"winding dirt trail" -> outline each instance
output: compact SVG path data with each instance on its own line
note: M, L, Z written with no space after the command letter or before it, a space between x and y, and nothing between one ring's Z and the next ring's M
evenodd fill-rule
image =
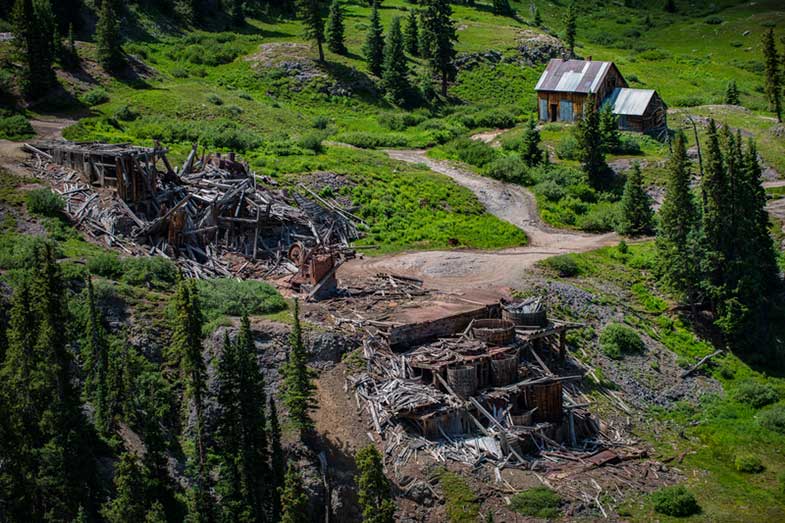
M540 220L534 196L523 187L480 176L457 163L429 158L424 150L386 150L390 158L408 163L423 164L435 172L448 176L473 192L490 213L522 229L530 239L527 246L496 251L461 250L439 251L417 251L353 260L341 267L338 277L368 276L381 272L392 272L420 278L430 287L444 291L470 293L501 292L519 282L525 269L542 259L564 253L581 252L616 243L619 237L613 233L595 235L557 229L547 226Z

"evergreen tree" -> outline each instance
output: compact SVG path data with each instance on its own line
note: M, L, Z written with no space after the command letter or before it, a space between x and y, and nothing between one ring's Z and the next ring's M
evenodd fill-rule
M229 0L228 5L228 9L232 24L238 27L243 25L245 21L245 0Z
M414 9L410 9L407 19L407 23L404 32L404 38L406 50L411 56L419 56L419 34L418 17L417 13Z
M452 11L450 4L447 0L426 0L426 7L424 11L421 29L425 34L422 41L426 45L421 47L421 54L427 58L432 71L441 76L441 95L447 97L448 82L454 79L456 72L454 61L456 53L454 45L457 40L457 34L454 22L451 17Z
M404 48L404 43L400 25L400 17L396 17L392 20L384 48L383 73L382 77L383 81L383 85L389 98L396 104L402 104L406 99L407 94L411 88L408 79L408 70Z
M740 105L739 93L737 85L735 80L730 80L727 85L725 93L725 98L724 103L730 105Z
M159 501L155 501L151 506L145 516L144 523L167 523L168 520L163 505Z
M595 110L595 101L593 96L589 96L586 101L581 119L574 128L575 137L579 147L579 157L584 171L593 187L599 188L605 185L609 169L605 160L605 150L601 128L599 111Z
M116 493L115 497L103 505L100 513L107 522L112 523L141 522L146 518L147 513L146 486L142 467L135 456L129 452L125 452L121 457L115 470L114 481Z
M271 505L272 521L279 521L281 514L281 495L286 468L286 464L281 441L281 429L279 424L276 403L271 395L269 401L269 418L270 454L271 482L270 486L271 492Z
M533 24L537 27L541 27L543 23L542 19L541 14L538 8L536 6L534 7Z
M345 54L347 51L344 40L344 20L343 9L339 0L333 0L330 6L327 31L327 45L329 50L337 54Z
M110 394L107 388L107 377L109 366L108 354L109 350L105 332L102 321L96 308L92 282L92 278L88 276L86 280L87 304L83 345L84 377L84 397L93 403L95 410L95 425L99 432L105 436L110 432L113 414L109 404Z
M566 13L565 22L565 40L569 53L570 57L575 56L574 52L577 27L577 8L575 0L572 0Z
M669 13L675 13L677 10L676 3L675 5L675 0L666 0L664 7L664 10Z
M419 57L428 57L428 51L431 47L433 39L431 34L427 31L425 23L425 10L421 9L418 13L418 32L419 30L418 45ZM428 75L428 82L431 83L431 75Z
M316 408L315 387L313 383L314 373L307 365L307 354L302 339L302 335L299 317L299 307L298 302L295 298L293 313L293 324L290 336L290 347L287 361L281 368L282 377L281 392L283 402L288 411L290 419L295 427L302 433L313 428L313 421L310 416L310 411Z
M363 50L368 68L371 73L377 76L381 76L383 68L384 54L384 38L383 31L378 10L376 5L374 5L371 12L370 25Z
M653 211L651 205L651 199L644 189L642 176L639 164L636 162L627 176L621 203L622 210L621 233L633 236L650 234L653 229Z
M493 0L492 5L493 13L500 16L510 16L513 14L513 10L508 0Z
M539 131L536 126L535 119L530 117L528 126L523 135L521 145L521 158L527 166L532 167L541 164L543 161L543 152L540 146L541 139Z
M779 54L776 46L774 33L773 29L769 29L764 36L763 41L763 49L765 68L765 91L769 103L769 107L776 115L778 122L782 122L782 93L783 81Z
M79 56L76 48L74 30L73 24L70 24L68 29L67 44L63 47L61 60L66 68L73 69L79 65Z
M710 120L708 130L704 176L701 181L701 189L703 197L702 227L703 231L705 254L703 260L704 267L707 277L704 286L712 300L713 308L716 309L724 293L724 270L729 241L735 241L729 237L731 226L729 219L728 182L717 128L714 120Z
M359 502L363 515L363 521L370 523L394 523L395 506L392 499L390 482L384 474L382 456L372 443L358 451L355 459L358 471L357 479Z
M318 49L319 61L324 62L323 41L324 43L324 21L322 17L319 0L298 0L300 13L302 17L305 28L305 38L312 40L316 43Z
M304 491L301 476L293 464L289 464L285 477L284 485L281 496L281 502L282 510L280 523L308 523L308 499Z
M13 41L22 63L22 69L20 77L20 84L25 94L32 97L38 97L46 93L55 83L53 67L54 58L52 37L54 33L53 20L51 13L51 6L48 0L41 0L37 2L30 0L16 0L12 13L12 26L14 37Z
M610 103L602 104L600 111L600 130L603 146L606 153L612 153L618 151L621 145L620 133L618 127L618 117L613 113L613 109Z
M98 14L95 37L96 43L96 52L98 61L103 68L108 71L115 71L124 63L119 26L119 22L115 4L115 0L102 0Z
M656 242L657 252L658 270L667 286L684 295L690 305L696 304L700 278L700 274L694 261L702 258L695 256L697 246L696 239L698 223L698 213L690 187L691 174L690 163L686 149L686 140L683 133L677 133L673 143L673 148L668 167L668 178L664 200L659 212L660 219Z

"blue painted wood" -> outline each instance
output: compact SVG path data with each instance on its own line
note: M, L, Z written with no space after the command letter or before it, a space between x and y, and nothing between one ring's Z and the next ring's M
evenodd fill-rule
M548 121L549 120L548 113L548 101L545 99L540 99L539 102L539 114L540 120L544 121Z
M559 118L562 121L574 121L573 108L573 102L566 100L561 100L559 104L560 113Z

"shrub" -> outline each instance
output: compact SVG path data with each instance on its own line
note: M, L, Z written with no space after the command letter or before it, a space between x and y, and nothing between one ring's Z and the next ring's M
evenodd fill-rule
M511 497L510 502L510 509L522 515L543 518L555 518L559 516L559 507L561 500L558 494L549 488L540 486L532 488L518 493Z
M781 404L778 404L760 413L758 417L760 425L767 429L778 433L785 436L785 405Z
M407 113L381 113L377 119L379 124L393 131L402 131L409 127L413 127L423 122L424 118L422 115Z
M642 153L639 141L634 137L627 135L622 135L617 146L609 151L614 154L625 155L638 155Z
M245 92L239 92L237 96L242 99L245 100L251 101L253 99L251 95L249 93Z
M309 133L302 136L299 141L298 144L301 148L313 151L315 153L319 153L323 151L323 147L322 142L323 138L321 133Z
M328 127L329 123L329 119L325 116L321 115L315 118L312 125L315 129L324 130Z
M756 455L744 453L746 454L740 454L735 457L734 464L736 470L743 473L755 474L763 471L764 467L760 459Z
M86 105L91 106L99 105L108 101L109 100L109 96L107 92L103 87L97 87L87 92L80 97L80 101Z
M487 144L481 141L477 141L463 137L455 140L447 145L447 149L452 152L460 161L479 167L482 167L494 161L498 156L497 151Z
M527 185L531 183L531 179L528 175L528 168L521 158L516 155L514 156L507 156L497 159L486 166L485 171L487 175L493 178L504 181L523 185Z
M606 232L614 230L619 222L620 214L620 210L618 205L610 202L602 202L590 207L587 213L578 217L577 222L577 226L582 230L590 232Z
M572 277L576 276L580 273L580 269L573 254L565 254L545 259L544 264L551 269L557 272L560 277Z
M776 389L770 385L750 380L740 383L733 393L733 399L741 403L749 405L757 409L775 403L779 400L779 395Z
M199 280L197 284L206 318L209 322L223 315L240 316L244 313L251 315L266 314L280 311L286 309L286 303L274 287L264 282L253 280L237 280L233 278L223 278L219 279Z
M64 205L62 197L47 188L42 188L29 191L26 196L26 205L29 212L33 214L50 217L55 217L60 215Z
M34 130L29 122L24 116L20 114L4 116L0 112L0 139L18 140L34 137Z
M625 354L642 352L645 348L645 346L639 335L632 329L624 325L617 323L611 323L604 328L600 335L600 346L603 352L609 357L613 359L620 359Z
M714 15L708 17L704 20L706 24L713 25L718 25L723 23L723 19L718 16Z
M223 100L217 95L212 93L207 96L208 103L209 102L218 106L223 105Z
M476 114L473 119L475 128L476 127L510 128L515 126L515 115L510 111L503 109L492 109Z
M556 202L562 199L566 194L566 190L554 180L550 179L540 183L535 186L535 192L540 194L548 200Z
M138 118L139 114L130 106L126 104L116 110L113 116L116 119L122 121L132 121Z
M393 133L348 132L339 134L335 137L335 141L342 142L362 148L391 147L399 147L407 145L406 137Z
M700 507L692 494L684 487L684 486L678 485L677 486L665 487L653 493L651 497L655 511L662 514L675 517L686 517L700 512Z
M114 253L102 253L87 260L87 267L91 274L114 279L119 278L123 272L123 264L121 259Z
M558 158L565 160L573 160L577 159L579 151L579 145L575 137L571 135L569 135L562 138L556 146L555 151Z
M169 288L176 283L178 272L174 263L167 259L159 256L152 257L131 257L124 259L122 268L123 272L121 279L122 281L131 285L138 286L145 285L149 287L164 290Z
M174 67L171 71L172 76L175 78L186 78L190 75L189 74L187 69L183 67Z
M479 515L480 505L475 494L467 483L462 477L455 473L443 469L438 472L439 476L439 480L445 499L445 508L448 519L451 523L469 523L476 522Z

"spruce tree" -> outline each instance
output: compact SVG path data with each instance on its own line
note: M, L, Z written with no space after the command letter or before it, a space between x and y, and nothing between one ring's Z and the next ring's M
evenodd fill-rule
M115 470L114 481L116 494L114 498L103 505L101 509L101 515L107 522L112 523L140 522L145 520L147 513L146 485L143 470L137 458L131 452L125 452L121 457Z
M621 145L620 133L618 127L618 117L613 113L613 109L610 103L604 103L600 110L600 131L602 138L603 147L606 153L613 153L618 151Z
M729 192L724 159L722 153L717 126L714 120L710 120L707 133L706 159L704 173L701 183L701 190L703 198L702 225L705 255L702 261L707 278L703 285L712 301L713 308L717 308L724 294L726 255L728 251L728 243L735 240L727 236L732 226L729 220Z
M295 427L300 431L301 435L313 428L313 421L310 416L310 412L316 408L315 387L313 381L315 374L307 365L307 353L303 342L299 316L299 307L298 302L295 298L293 312L293 324L289 342L290 344L287 362L281 368L282 377L281 392L283 402L288 411L289 417Z
M111 428L113 413L109 405L110 395L107 386L107 377L109 366L108 354L109 350L106 334L96 307L92 279L89 275L86 279L87 306L83 344L84 380L84 397L93 403L95 411L95 425L99 432L106 437Z
M447 0L426 0L426 9L424 10L421 30L425 33L421 41L426 45L421 47L421 53L428 61L432 71L441 77L441 94L446 98L448 82L454 79L457 70L454 63L456 53L454 45L457 40L457 34L454 22L451 17L452 11L450 4Z
M600 188L606 185L609 168L605 160L605 151L600 123L600 114L595 108L595 101L593 96L589 96L584 106L582 117L575 127L574 132L579 148L579 158L583 169L593 187Z
M539 10L535 5L534 9L533 24L537 27L541 27L543 23L540 11Z
M396 17L392 20L384 48L383 73L382 75L383 83L387 96L396 104L401 104L405 102L410 88L408 77L408 70L404 48L403 36L401 30L400 21L400 17Z
M521 157L525 164L530 167L533 167L542 163L543 161L543 152L540 146L541 139L539 131L536 126L535 119L530 117L528 126L523 135L521 145Z
M98 61L103 68L108 71L115 71L121 67L124 61L120 35L118 15L114 0L103 0L100 6L96 28L95 38L96 42L96 52Z
M500 16L512 16L513 12L512 8L508 0L493 0L492 5L493 13Z
M245 0L229 0L228 5L229 14L231 19L232 24L237 27L242 26L245 21Z
M621 224L620 228L622 233L627 235L636 236L650 234L653 229L653 213L651 205L651 199L644 189L642 175L639 164L636 161L628 174L621 202L622 212Z
M382 456L372 443L358 451L355 459L358 472L357 480L359 504L363 514L363 521L370 523L394 523L395 506L392 499L390 482L384 474Z
M370 24L363 49L369 71L376 76L381 76L383 68L384 54L384 38L383 31L378 10L376 5L374 5L371 12L370 20Z
M271 495L271 505L272 521L279 521L281 513L281 494L283 487L286 470L286 463L281 441L281 429L279 424L276 404L274 398L270 395L269 402L269 423L270 457L271 479L270 485Z
M419 56L419 32L418 17L417 13L414 9L410 9L407 19L407 23L404 32L404 38L406 51L412 56Z
M737 85L735 80L730 80L727 85L725 93L725 97L724 102L729 105L740 105L739 93Z
M290 463L285 476L284 485L281 496L281 503L282 509L280 523L309 523L308 513L308 499L304 491L301 476L293 464Z
M11 16L14 39L14 44L22 64L22 69L20 77L20 84L24 93L32 97L38 97L46 93L55 83L55 78L53 67L54 58L52 37L54 33L53 20L49 0L42 0L38 2L31 0L16 0Z
M327 46L330 51L339 54L346 54L347 50L344 40L344 20L343 9L339 0L333 0L330 7L327 30Z
M658 271L667 286L686 297L688 304L692 305L696 303L699 288L700 276L695 260L701 258L695 256L696 238L698 223L698 213L690 187L691 176L690 161L687 155L685 135L681 132L676 134L668 167L668 177L664 200L659 211L660 220L656 239Z
M569 53L570 57L574 57L574 52L577 27L577 8L575 0L572 0L566 13L565 20L565 40Z
M778 122L782 122L782 96L783 80L779 54L776 45L774 33L773 29L769 29L764 36L763 41L763 50L765 70L765 92L769 103L769 107L776 115Z
M312 40L316 43L318 49L319 61L324 63L323 41L324 43L324 21L322 17L320 6L318 0L298 0L299 9L305 29L305 38Z

